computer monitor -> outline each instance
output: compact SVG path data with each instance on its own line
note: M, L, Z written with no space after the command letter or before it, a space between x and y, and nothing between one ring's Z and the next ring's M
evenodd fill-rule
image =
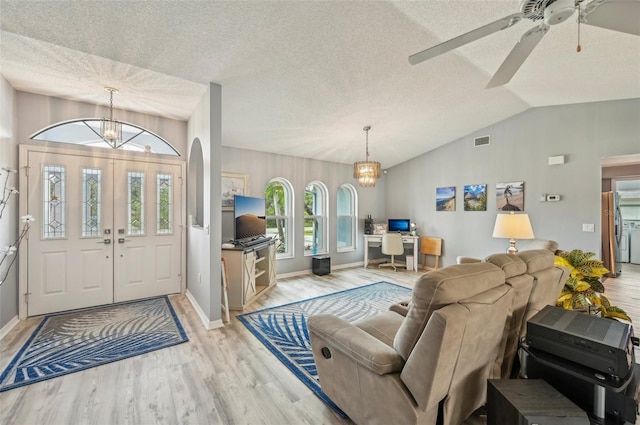
M409 233L411 229L410 219L393 219L389 218L388 221L387 232L394 232Z

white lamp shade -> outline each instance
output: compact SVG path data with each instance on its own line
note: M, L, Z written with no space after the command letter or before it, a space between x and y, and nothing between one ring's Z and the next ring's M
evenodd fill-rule
M514 214L513 212L509 214L499 214L497 215L493 232L493 237L499 238L520 239L533 239L534 235L528 214Z

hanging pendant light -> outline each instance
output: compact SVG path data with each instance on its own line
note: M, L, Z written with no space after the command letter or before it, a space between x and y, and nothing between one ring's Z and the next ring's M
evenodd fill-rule
M105 90L110 93L110 108L109 119L103 118L101 125L101 137L113 148L118 148L122 143L122 126L121 122L115 121L113 119L113 94L118 92L118 89L111 87L105 87Z
M371 126L366 126L362 129L366 132L366 160L357 162L354 163L354 176L358 181L359 186L364 187L374 187L376 183L376 179L380 177L381 173L381 166L380 162L374 161L369 161L368 138L368 132L371 128Z

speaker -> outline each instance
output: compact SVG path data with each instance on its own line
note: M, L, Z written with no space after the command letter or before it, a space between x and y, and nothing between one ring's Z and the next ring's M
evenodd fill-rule
M330 263L330 256L326 255L322 256L312 256L312 270L313 274L318 275L325 275L330 273L331 264Z

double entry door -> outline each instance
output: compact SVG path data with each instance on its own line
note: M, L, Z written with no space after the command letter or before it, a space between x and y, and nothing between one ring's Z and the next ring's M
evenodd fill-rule
M166 163L158 161L88 156L79 154L40 152L30 150L27 154L27 213L35 218L29 228L25 302L29 316L106 304L180 292L182 272L182 165L178 163Z

